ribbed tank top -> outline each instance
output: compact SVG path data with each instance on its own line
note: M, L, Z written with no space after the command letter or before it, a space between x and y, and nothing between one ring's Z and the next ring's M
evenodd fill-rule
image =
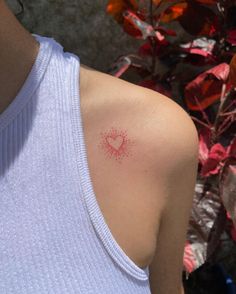
M96 293L107 294L150 294L149 273L148 267L143 269L134 263L125 253L113 237L99 207L93 188L89 171L81 117L80 100L80 57L70 52L65 52L60 44L52 38L46 37L36 34L32 34L40 45L39 51L35 61L22 87L12 102L0 116L0 294L92 294Z

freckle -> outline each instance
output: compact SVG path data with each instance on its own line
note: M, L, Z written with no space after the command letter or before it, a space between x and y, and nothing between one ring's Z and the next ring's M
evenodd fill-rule
M133 155L131 153L131 148L134 144L134 142L128 138L127 131L125 130L117 130L116 128L112 127L109 131L101 132L100 131L101 142L99 143L99 147L104 151L108 158L113 158L120 164L125 157L127 158Z

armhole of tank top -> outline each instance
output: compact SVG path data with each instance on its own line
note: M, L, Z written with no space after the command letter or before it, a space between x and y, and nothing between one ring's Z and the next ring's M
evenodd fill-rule
M87 211L94 228L106 250L116 263L127 273L136 279L146 281L149 277L149 270L148 266L143 269L133 262L129 256L125 253L112 234L107 224L97 201L93 187L88 165L86 145L85 143L82 118L80 104L80 58L76 55L72 53L74 63L73 66L71 82L72 97L72 111L71 115L73 134L73 138L75 146L76 158L79 173L83 199L86 205Z

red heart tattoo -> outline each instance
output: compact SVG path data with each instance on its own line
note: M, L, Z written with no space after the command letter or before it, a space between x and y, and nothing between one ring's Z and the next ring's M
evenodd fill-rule
M129 139L128 135L126 130L117 130L116 128L112 127L111 129L105 132L101 132L100 134L101 138L101 143L100 141L99 145L105 152L109 157L109 158L113 157L119 163L121 163L121 161L124 157L128 157L131 156L131 146L135 145L134 141Z
M111 147L117 150L119 150L122 145L124 141L124 138L120 135L118 135L115 137L108 136L106 139L106 140Z

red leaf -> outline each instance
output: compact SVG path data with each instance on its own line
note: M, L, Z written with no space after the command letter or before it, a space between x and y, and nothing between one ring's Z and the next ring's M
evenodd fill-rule
M152 48L150 44L150 42L147 42L145 43L139 47L138 52L138 54L145 56L148 55L152 55Z
M211 36L216 32L219 27L218 19L212 10L204 6L192 1L191 2L189 1L186 9L184 13L179 17L179 21L182 26L189 34L197 36Z
M200 131L199 136L199 153L198 158L201 164L204 165L207 160L209 152L210 138L210 132L207 132L206 129L203 129L203 131Z
M220 98L223 82L224 84L227 80L229 72L229 65L226 63L222 63L199 75L185 87L185 98L188 108L194 110L200 110L200 108L204 109L213 103ZM197 104L196 99L198 99L200 106ZM227 89L231 86L227 85Z
M117 61L113 63L109 71L109 75L110 74L116 77L119 77L128 70L132 63L131 59L127 56L121 56Z
M229 30L227 33L226 42L227 40L230 44L235 45L236 45L236 29L231 29L233 30Z
M223 81L225 83L227 81L229 73L229 65L226 63L222 63L218 65L207 71L208 74L211 75L215 76L217 79Z
M160 17L160 21L164 23L168 23L169 22L177 19L184 13L187 8L188 5L187 2L182 2L184 3L178 3L169 7L162 13Z
M195 255L193 250L192 247L192 245L188 242L190 241L186 241L184 250L183 263L186 271L189 273L193 272L196 268L197 267L197 263L195 259Z
M142 32L137 26L134 21L135 18L136 22L137 23L139 19L137 15L136 15L130 11L129 10L125 10L123 13L123 28L125 32L134 37L138 39L142 39ZM132 19L131 17L132 14Z
M117 22L121 24L123 23L123 16L122 14L124 10L129 9L136 11L138 10L138 5L136 1L134 0L109 0L109 1L106 8L106 12L112 15Z
M213 145L209 152L208 157L206 161L202 167L201 172L201 176L205 176L204 177L208 176L212 174L217 174L219 171L221 167L220 162L226 157L227 153L224 147L219 143Z
M149 36L154 36L158 39L156 40L162 41L166 38L161 33L161 32L154 30L153 26L146 22L140 19L135 13L128 9L123 12L124 20L124 22L123 27L124 25L124 30L131 35L137 38L140 38L145 39Z
M206 57L209 55L210 55L212 54L204 50L197 48L190 48L188 49L184 49L184 51L186 51L192 54L196 54Z
M211 56L215 45L216 41L212 39L208 39L204 37L200 38L198 38L190 42L183 44L180 45L180 46L183 51L188 52L192 54L197 54L206 57Z
M139 54L145 56L152 56L153 54L160 57L162 54L166 52L166 46L170 44L169 43L165 38L163 41L160 41L156 42L155 52L152 52L153 48L151 47L150 42L147 42L140 46L139 50L138 51Z
M174 20L178 20L182 26L189 34L197 36L204 35L208 36L212 36L216 32L219 27L218 19L213 11L207 7L201 4L205 2L204 4L213 4L212 1L183 1L180 3L175 4L168 8L161 14L160 19L161 22L167 23Z

